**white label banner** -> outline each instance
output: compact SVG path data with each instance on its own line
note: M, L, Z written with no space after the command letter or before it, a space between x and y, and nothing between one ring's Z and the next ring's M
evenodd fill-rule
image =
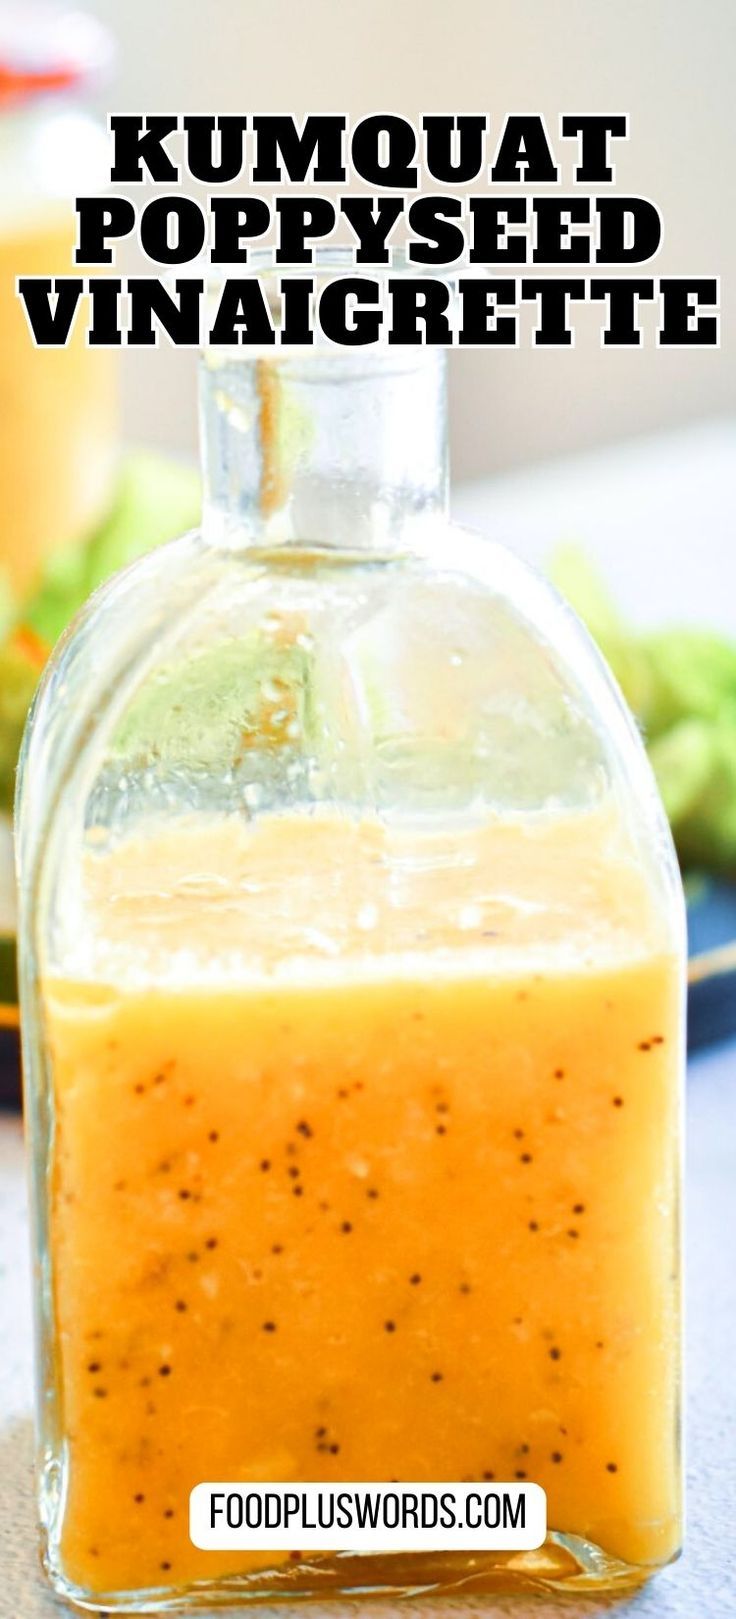
M464 1551L539 1549L546 1536L546 1495L541 1486L531 1483L482 1483L327 1484L323 1483L285 1484L201 1483L190 1494L190 1540L201 1550L401 1552L453 1550Z

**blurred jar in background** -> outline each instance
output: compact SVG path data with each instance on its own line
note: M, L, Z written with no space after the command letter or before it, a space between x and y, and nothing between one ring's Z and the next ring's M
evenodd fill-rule
M87 349L82 323L65 350L35 349L15 287L16 276L74 274L73 253L76 234L75 197L102 189L110 177L106 135L83 103L92 83L111 62L112 48L108 33L92 19L76 12L34 6L26 0L22 7L0 6L0 591L13 604L34 588L50 553L85 538L110 506L116 461L117 369L114 352Z

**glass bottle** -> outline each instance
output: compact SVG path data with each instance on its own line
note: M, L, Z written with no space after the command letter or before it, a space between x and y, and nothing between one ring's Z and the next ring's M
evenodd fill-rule
M65 349L35 349L15 287L18 276L67 276L75 273L76 195L99 192L110 181L106 134L85 106L85 94L111 56L111 43L102 25L74 11L5 6L0 21L0 445L0 486L3 492L3 520L0 532L0 588L16 603L37 586L49 555L88 537L110 506L117 450L117 364L114 352L87 348L82 323Z
M40 1498L46 1568L58 1593L106 1610L320 1593L629 1585L673 1558L679 1546L677 1208L684 939L682 900L670 837L639 738L607 671L579 623L543 581L502 549L448 524L443 357L423 349L381 354L334 350L203 359L204 527L128 568L94 597L50 663L26 737L18 813L23 1031L38 1267ZM540 1552L296 1556L197 1551L188 1538L188 1492L200 1481L468 1480L537 1480L548 1492L549 1540Z

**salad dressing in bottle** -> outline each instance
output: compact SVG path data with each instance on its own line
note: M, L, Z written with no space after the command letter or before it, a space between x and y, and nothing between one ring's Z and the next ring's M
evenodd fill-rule
M25 741L19 808L23 1027L38 1261L40 1495L46 1568L57 1592L105 1611L332 1592L619 1586L638 1581L674 1557L680 1544L678 1198L684 935L681 896L669 834L635 727L585 632L544 583L500 548L447 523L443 359L431 351L274 353L262 359L206 354L202 369L204 528L138 562L96 595L53 657ZM541 1552L342 1555L205 1552L188 1540L188 1492L199 1482L523 1480L547 1490L549 1537Z

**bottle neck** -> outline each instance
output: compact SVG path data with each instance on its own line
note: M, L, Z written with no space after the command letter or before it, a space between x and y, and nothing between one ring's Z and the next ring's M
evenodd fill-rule
M349 549L389 547L400 544L410 521L446 512L448 496L445 372L444 352L427 349L359 355L321 349L305 354L293 351L257 359L225 356L219 351L206 351L200 367L200 426L204 480L204 525L214 542L233 546L296 542Z

